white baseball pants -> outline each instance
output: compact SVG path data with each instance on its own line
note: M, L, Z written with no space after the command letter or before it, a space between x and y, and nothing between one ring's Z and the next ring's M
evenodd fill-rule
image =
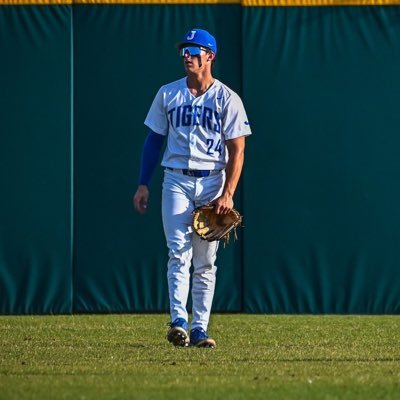
M164 176L162 195L162 215L164 230L169 251L168 271L167 272L170 306L171 322L178 318L182 318L188 321L187 303L190 285L190 268L193 260L192 288L191 292L192 298L192 314L191 329L199 327L207 331L215 288L217 266L215 264L219 241L209 242L201 239L193 231L191 226L193 217L191 214L194 209L215 199L221 194L225 180L225 173L221 172L216 175L200 178L192 177L166 169Z

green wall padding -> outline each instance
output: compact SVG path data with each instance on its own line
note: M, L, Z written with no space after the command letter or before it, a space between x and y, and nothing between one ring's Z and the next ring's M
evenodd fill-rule
M0 6L0 314L95 312L143 312L168 310L166 270L167 250L161 224L160 204L162 171L159 167L151 185L150 209L146 217L134 213L131 200L136 188L141 147L147 132L143 122L156 91L162 85L185 75L174 45L188 29L197 25L214 32L220 47L214 75L242 95L254 135L247 140L244 175L236 197L236 206L244 215L244 229L239 230L239 241L220 249L214 311L269 313L400 313L400 217L396 206L400 203L399 107L400 93L400 7L241 7L237 5L61 5L53 6Z
M66 313L72 310L71 238L71 90L71 8L67 6L17 7L2 6L0 10L0 255L0 314L52 313Z
M240 6L87 6L74 6L75 92L75 139L74 166L75 170L74 299L74 312L169 311L166 273L167 251L161 223L161 190L162 172L160 167L150 187L150 206L148 215L140 216L132 209L132 197L136 189L142 145L148 131L143 122L153 99L160 86L184 76L184 70L175 45L190 28L197 25L205 27L217 35L221 50L215 70L216 75L236 90L240 90L240 29ZM241 310L241 265L240 246L220 250L218 281L214 305L215 310L236 311Z
M244 8L243 13L244 52L243 57L244 95L255 133L248 146L245 173L244 203L246 212L244 284L245 311L260 313L398 313L400 309L400 215L397 208L400 203L400 158L397 150L400 146L399 125L400 81L399 77L400 57L400 7L336 7Z

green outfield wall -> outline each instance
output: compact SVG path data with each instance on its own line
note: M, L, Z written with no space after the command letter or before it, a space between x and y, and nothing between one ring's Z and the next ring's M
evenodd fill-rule
M162 229L160 204L162 171L159 167L150 187L151 195L148 216L135 214L131 199L136 189L141 147L147 132L143 122L158 87L185 75L174 45L187 30L195 26L209 30L216 35L220 48L214 74L243 97L254 134L247 141L244 174L235 198L237 208L244 214L244 228L238 231L239 241L220 248L214 311L265 313L400 313L400 215L397 210L400 199L400 112L400 10L399 1L327 0L274 0L165 2L147 1L72 2L0 0L0 314L33 314L95 312L145 312L168 311L166 269L167 251Z

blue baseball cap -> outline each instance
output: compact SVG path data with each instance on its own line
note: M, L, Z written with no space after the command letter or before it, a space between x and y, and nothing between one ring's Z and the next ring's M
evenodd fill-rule
M181 43L178 44L178 48L188 45L195 45L204 47L210 49L215 55L217 52L217 46L216 39L208 32L206 30L194 28L187 32L184 37Z

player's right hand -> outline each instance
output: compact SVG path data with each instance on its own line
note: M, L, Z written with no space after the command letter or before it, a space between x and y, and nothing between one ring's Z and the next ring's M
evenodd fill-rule
M133 203L134 207L140 214L144 214L146 212L148 201L149 196L149 192L147 186L143 185L139 185L137 190L133 198Z
M210 204L214 206L215 208L215 213L218 214L228 214L232 209L234 205L232 196L231 196L227 194L222 194L222 195L211 202Z

